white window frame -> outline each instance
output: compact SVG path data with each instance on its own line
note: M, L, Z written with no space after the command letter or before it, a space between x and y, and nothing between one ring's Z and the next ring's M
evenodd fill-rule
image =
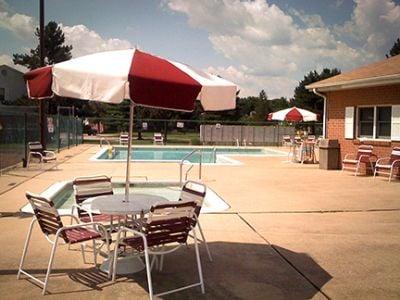
M396 105L394 104L381 104L379 105L362 105L356 106L356 122L355 127L356 125L356 132L355 130L356 135L356 139L361 140L386 141L391 141L392 139L391 137L387 138L376 138L377 134L377 108L380 107L392 107ZM370 137L360 137L359 129L359 117L360 115L359 108L374 108L373 130L373 134L372 138Z

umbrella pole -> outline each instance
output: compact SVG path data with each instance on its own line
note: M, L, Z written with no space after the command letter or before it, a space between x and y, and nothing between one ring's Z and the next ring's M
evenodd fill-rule
M129 202L129 198L130 178L130 172L131 154L132 136L133 132L134 112L134 103L135 102L131 101L130 106L130 116L129 129L128 142L127 157L126 172L125 193L124 202Z

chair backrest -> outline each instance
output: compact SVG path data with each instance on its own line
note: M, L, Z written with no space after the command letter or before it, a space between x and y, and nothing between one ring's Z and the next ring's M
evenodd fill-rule
M147 242L149 247L158 245L162 245L170 243L185 243L189 233L193 227L193 221L195 218L195 209L197 205L194 201L182 201L180 202L166 202L157 204L151 207L146 223L144 224L143 231L146 236Z
M390 159L390 163L393 163L393 161L398 160L400 160L400 147L394 147L392 150Z
M97 176L83 177L75 178L73 182L73 186L76 204L80 204L88 198L106 195L112 195L113 193L111 178L105 175L99 175ZM88 212L78 209L78 213L79 217L84 217L88 216Z
M207 187L203 184L198 182L192 181L187 181L182 188L180 196L179 201L192 201L196 203L196 207L195 212L197 216L199 216L203 203L206 193Z
M365 155L370 156L373 154L373 146L371 145L360 145L357 152L357 160L359 159L361 155Z
M37 141L33 142L28 142L28 146L29 152L41 152L43 151L43 147L41 143Z
M26 192L26 196L28 200L32 207L33 211L42 231L45 235L49 235L56 234L59 229L63 227L63 224L57 210L54 206L53 201L41 196L30 193L31 192ZM67 243L67 237L62 231L61 236Z
M120 143L128 143L129 134L127 133L120 133Z
M284 135L283 138L283 142L290 143L291 141L291 137L288 135Z
M308 135L307 138L308 141L315 141L315 137L316 139L315 135Z

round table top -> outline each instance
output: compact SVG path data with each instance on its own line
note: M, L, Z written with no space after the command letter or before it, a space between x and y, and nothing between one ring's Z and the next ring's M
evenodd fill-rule
M101 196L89 198L82 203L81 205L84 209L92 212L93 213L112 214L121 215L126 215L144 213L148 212L152 206L158 203L165 202L169 200L161 196L154 195L141 193L129 193L129 202L124 202L125 196L124 194L118 194Z

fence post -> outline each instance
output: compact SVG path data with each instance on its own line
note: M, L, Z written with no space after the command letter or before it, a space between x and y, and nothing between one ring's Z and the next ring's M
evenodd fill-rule
M70 120L71 122L70 118L70 114L68 117L68 123L67 121L68 127L68 133L67 137L68 141L68 150L70 147L70 122L71 124Z
M57 118L57 148L59 154L60 151L61 140L60 133L60 116L59 111L58 109Z
M28 148L27 143L28 145L27 130L27 113L24 113L24 151L25 149L24 153L23 166L25 169L27 166L28 152Z
M277 144L278 148L280 144L280 140L279 131L280 131L279 122L277 125Z
M168 128L168 122L166 119L164 122L164 138L165 144L167 144L167 140Z

